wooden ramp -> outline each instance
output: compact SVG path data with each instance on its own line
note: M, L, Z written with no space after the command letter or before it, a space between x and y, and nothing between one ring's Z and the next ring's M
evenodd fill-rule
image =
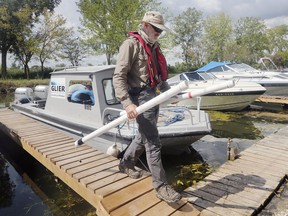
M280 186L287 177L288 171L288 127L286 126L277 132L259 141L251 147L242 152L239 158L234 161L228 161L210 175L200 182L194 187L187 188L184 192L185 196L194 207L201 211L201 215L221 215L225 216L230 215L256 215L269 200L273 194Z
M185 199L176 204L170 205L157 199L153 190L151 177L146 175L139 179L135 180L128 177L118 171L119 160L103 153L85 144L75 149L74 144L75 140L67 135L45 124L8 109L0 109L0 128L25 149L29 153L65 183L97 209L97 215L126 215L186 215L193 216L199 215L200 212L190 203Z

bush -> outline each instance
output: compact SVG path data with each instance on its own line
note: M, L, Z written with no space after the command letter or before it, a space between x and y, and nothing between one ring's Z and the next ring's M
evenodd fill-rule
M50 74L53 70L52 68L48 67L44 67L44 73L41 72L41 67L39 66L32 66L30 69L30 79L48 79L50 78ZM25 79L27 78L24 73L24 69L18 66L14 65L13 65L9 68L7 68L7 79ZM1 75L0 77L2 78Z

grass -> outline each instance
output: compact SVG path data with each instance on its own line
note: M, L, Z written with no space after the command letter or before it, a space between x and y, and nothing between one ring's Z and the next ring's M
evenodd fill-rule
M9 93L14 92L16 88L21 87L29 87L33 88L37 85L48 85L49 83L49 79L29 79L31 80L25 79L14 80L12 79L5 79L1 80L0 81L0 93Z

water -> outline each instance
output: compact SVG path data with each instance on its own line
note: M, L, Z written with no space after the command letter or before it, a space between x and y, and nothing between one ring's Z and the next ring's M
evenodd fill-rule
M56 215L95 215L95 209L61 181L56 179L53 174L27 153L23 149L2 133L0 133L0 215L11 216L17 215L21 216ZM205 175L225 162L227 155L227 143L228 137L231 137L235 146L241 151L247 148L257 141L285 126L286 122L280 119L276 121L270 118L257 118L250 110L238 113L228 112L211 112L212 126L213 130L211 135L206 136L200 140L193 144L192 153L179 156L163 156L163 164L166 171L169 183L179 190L181 190L190 185L195 181L202 179ZM0 108L9 105L10 97L5 96L4 98L0 96ZM195 172L191 172L192 169L199 170L200 175L196 175ZM280 107L274 108L276 112L283 111Z
M62 182L56 178L53 174L44 167L24 150L10 139L4 134L0 132L0 138L1 142L0 149L0 161L1 167L0 174L1 178L0 191L0 215L10 216L21 215L25 216L54 215L60 216L69 215L95 215L95 209Z

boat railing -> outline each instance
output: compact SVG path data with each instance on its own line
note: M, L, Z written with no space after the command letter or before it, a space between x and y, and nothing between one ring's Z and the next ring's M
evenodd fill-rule
M64 70L76 68L77 70L78 66L73 66L69 65L71 66L56 67L54 68L53 72L60 71L60 70Z

